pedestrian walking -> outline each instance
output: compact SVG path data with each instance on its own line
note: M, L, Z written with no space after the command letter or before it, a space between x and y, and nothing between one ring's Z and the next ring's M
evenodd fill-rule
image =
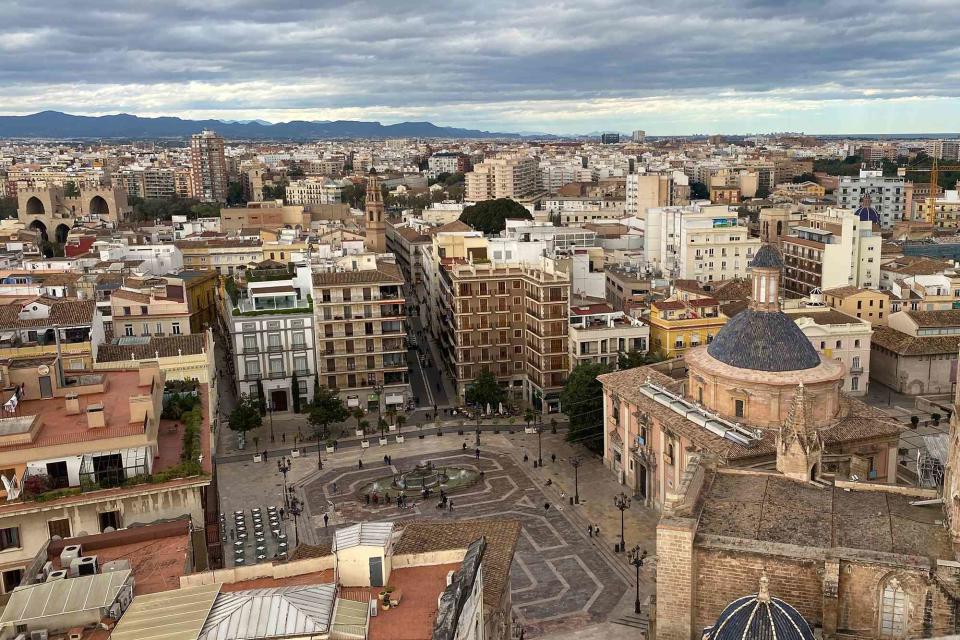
M332 483L332 493L335 494L337 493L337 483L338 482L334 481Z
M588 531L588 537L593 538L594 529L592 524L589 524L587 529Z
M594 532L596 537L599 537L600 535L600 526L598 525L594 525Z
M463 450L465 451L467 447L467 446L466 442L463 442L462 447Z
M231 542L233 542L235 538L235 530L231 528L230 531L230 538Z
M324 524L324 528L326 528L328 527L329 515L326 513L324 513L323 518Z
M452 500L449 500L448 503L448 507L450 512L452 512L454 509L454 504Z
M282 443L285 443L285 432L282 432L281 435L281 439Z
M557 462L556 461L556 454L554 453L555 454L551 454L551 458L553 463Z
M363 469L363 462L362 460L358 460L358 467L359 469Z
M478 461L480 457L480 449L478 448L476 448L475 452L475 456Z

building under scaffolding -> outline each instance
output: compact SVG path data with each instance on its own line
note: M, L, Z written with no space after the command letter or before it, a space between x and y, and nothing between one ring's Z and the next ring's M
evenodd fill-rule
M945 434L922 435L923 446L918 449L917 468L919 486L931 488L942 487L949 446L949 436Z

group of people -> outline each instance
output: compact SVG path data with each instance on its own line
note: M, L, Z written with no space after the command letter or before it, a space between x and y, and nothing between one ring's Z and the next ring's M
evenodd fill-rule
M587 529L588 531L588 536L591 538L595 537L599 537L600 533L600 526L597 524L590 524Z

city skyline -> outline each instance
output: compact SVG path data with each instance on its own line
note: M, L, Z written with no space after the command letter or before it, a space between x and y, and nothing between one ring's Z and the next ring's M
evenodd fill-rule
M123 112L139 115L232 120L374 120L386 123L426 120L442 125L504 132L568 134L644 129L651 135L801 131L816 134L932 133L953 131L959 105L957 75L949 73L953 15L946 2L825 3L808 1L787 6L761 2L689 3L680 8L612 1L569 6L533 3L521 7L498 2L456 7L430 2L404 7L372 1L314 7L265 7L253 2L225 2L128 8L108 5L56 24L49 22L50 8L9 2L0 36L0 114L21 115L49 109L89 116Z

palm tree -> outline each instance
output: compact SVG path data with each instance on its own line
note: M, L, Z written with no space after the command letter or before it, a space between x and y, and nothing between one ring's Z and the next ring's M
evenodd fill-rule
M397 416L397 412L394 406L387 409L386 414L390 424L395 424Z
M399 436L402 429L402 428L406 421L406 417L402 415L398 415L396 419L397 429L398 429L397 433Z
M364 411L359 407L355 407L355 408L351 410L351 415L357 422L357 427L358 431L361 427L360 424L362 419L364 415Z
M380 431L380 438L383 439L385 438L385 433L387 425L386 419L385 421L382 417L378 419L378 427Z
M362 420L358 422L358 430L362 430L364 437L366 434L366 432L370 425L368 421L364 420Z
M528 428L530 427L531 423L535 419L536 415L531 408L527 408L524 414L524 418L526 422Z

